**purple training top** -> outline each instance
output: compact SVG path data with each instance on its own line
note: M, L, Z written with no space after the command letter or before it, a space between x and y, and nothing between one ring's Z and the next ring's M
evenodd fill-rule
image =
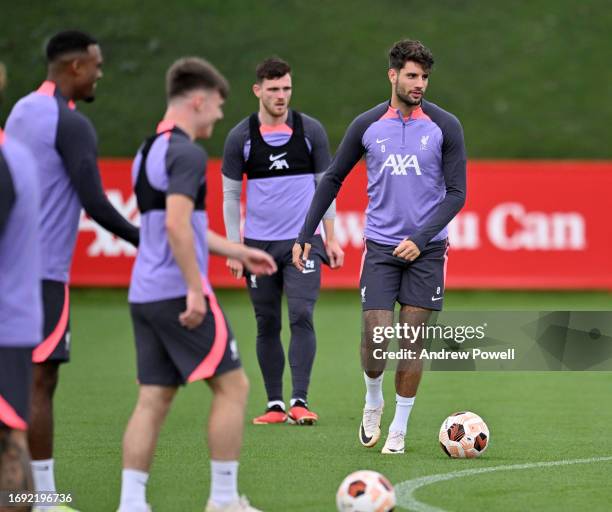
M381 244L396 245L408 237L422 250L429 242L447 238L447 225L462 207L465 201L466 179L466 156L461 125L456 117L430 102L423 101L421 106L414 110L408 119L403 118L400 111L392 109L388 102L384 102L357 117L350 125L330 166L317 189L298 239L301 243L309 240L326 209L337 194L342 182L358 161L365 154L368 179L367 190L369 201L366 213L365 237Z
M141 213L140 242L131 280L128 299L130 303L144 303L183 297L187 295L187 286L180 269L174 257L169 243L165 224L166 218L165 203ZM151 194L158 193L164 197L173 194L182 194L195 200L200 195L205 182L207 155L203 148L191 141L187 134L171 123L163 122L158 125L157 135L147 154L144 168ZM192 214L192 226L194 234L194 246L201 276L208 278L208 245L207 241L208 219L205 210L197 205ZM136 186L141 169L143 145L139 150L133 163L132 172L133 183ZM139 205L143 198L138 196Z
M330 161L329 144L325 130L318 120L300 113L303 126L302 132L305 143L305 151L309 152L313 168L292 173L294 163L290 148L279 151L274 148L282 147L289 143L294 133L295 112L290 109L286 124L275 126L258 126L264 144L269 147L263 148L266 174L255 179L246 172L252 148L248 117L243 120L230 131L225 143L222 168L223 175L237 181L242 181L243 174L247 174L246 197L246 215L244 233L245 238L260 240L273 241L294 239L298 233L315 190L315 174L324 172ZM296 149L297 156L301 156Z
M85 116L75 110L74 103L62 97L55 83L46 80L38 90L29 94L16 103L7 120L6 131L8 136L20 141L36 159L41 198L40 223L41 253L41 278L67 283L78 230L79 219L82 205L93 219L108 230L136 245L138 241L138 230L123 218L108 201L103 190L97 166L97 137L92 124Z
M38 222L40 200L35 161L25 147L9 137L5 137L0 129L0 347L33 347L42 341L42 324Z

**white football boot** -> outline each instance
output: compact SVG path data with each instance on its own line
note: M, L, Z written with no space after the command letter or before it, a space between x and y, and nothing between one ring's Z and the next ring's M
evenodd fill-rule
M359 439L362 445L366 447L373 447L378 441L381 435L381 431L380 427L384 406L384 402L377 408L372 408L364 407L362 420L359 431Z
M389 432L388 436L382 451L383 454L403 454L405 447L405 434L401 432Z
M205 512L263 512L260 510L255 508L250 505L248 500L244 495L237 500L227 505L223 506L218 506L213 503L209 501L205 510Z

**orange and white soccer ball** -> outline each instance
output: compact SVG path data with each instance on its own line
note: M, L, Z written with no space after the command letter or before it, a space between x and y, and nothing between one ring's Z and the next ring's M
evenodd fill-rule
M440 444L443 450L449 457L456 458L474 458L480 456L488 447L490 440L490 435L488 427L482 418L475 413L467 411L468 412L457 412L445 419L440 428L439 437Z
M374 471L362 470L348 475L341 484L336 495L336 501L338 512L388 512L393 511L396 504L396 499L393 487L386 477Z

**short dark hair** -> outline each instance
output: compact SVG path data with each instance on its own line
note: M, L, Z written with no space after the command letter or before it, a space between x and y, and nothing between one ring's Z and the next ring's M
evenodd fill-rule
M217 90L225 100L229 93L229 84L224 76L209 62L199 57L184 57L174 62L167 71L166 78L166 90L168 99L174 98L196 89Z
M406 62L411 61L418 63L427 71L431 70L434 64L433 53L418 40L413 40L405 39L396 42L389 51L389 68L398 70L403 68Z
M66 30L58 33L51 37L46 46L46 56L48 62L53 62L59 57L68 53L78 51L86 51L90 45L98 44L97 40L90 35L84 32L76 30Z
M265 79L277 79L282 77L291 72L291 68L287 62L277 57L271 57L258 64L256 68L256 79L257 83L261 83Z

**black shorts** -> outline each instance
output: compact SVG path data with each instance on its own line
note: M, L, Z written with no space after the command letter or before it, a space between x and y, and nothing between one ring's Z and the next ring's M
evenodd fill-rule
M30 392L32 376L32 348L18 348L0 347L0 426L5 426L12 429L26 430L29 416Z
M394 310L396 301L403 305L409 305L438 311L442 309L443 303L448 245L447 240L431 242L427 245L415 261L409 262L392 254L396 246L380 244L370 240L366 240L365 250L360 281L360 288L362 304L362 310Z
M130 304L137 354L138 382L145 385L176 386L199 380L210 378L241 367L236 341L224 314L212 295L207 301L207 312L202 323L196 329L190 330L180 324L179 316L186 308L186 297L146 303Z
M296 269L292 262L292 251L295 240L267 241L248 239L244 240L245 245L266 251L273 257L279 270L271 276L258 276L245 272L247 286L253 303L266 302L280 296L283 291L290 298L296 298L314 301L318 298L321 282L321 263L328 264L323 242L320 235L313 236L311 252L302 272Z
M70 307L69 288L67 284L60 281L42 280L42 297L44 322L43 341L34 350L32 356L33 363L41 363L47 361L68 362L70 358Z

